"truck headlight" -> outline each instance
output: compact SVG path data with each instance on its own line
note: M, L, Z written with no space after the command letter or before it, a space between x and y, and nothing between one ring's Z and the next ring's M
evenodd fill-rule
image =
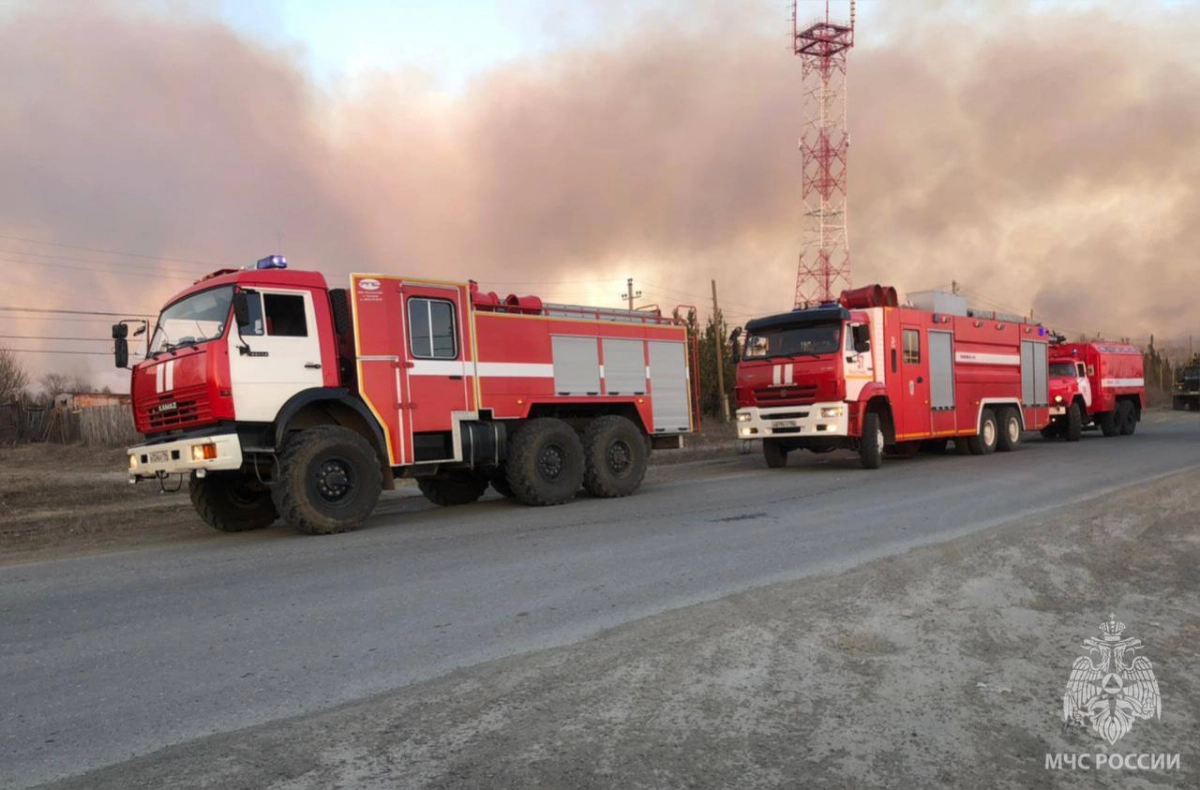
M747 422L751 421L751 414L748 412L737 412L737 422Z
M1063 397L1060 395L1056 395L1054 399L1056 403L1060 403L1063 401Z
M833 407L825 407L821 409L821 418L840 418L843 414L843 407L839 406Z
M217 456L217 449L216 444L192 445L191 450L192 461L197 462L202 462L206 460L214 460Z
M138 459L136 455L131 454L129 457L129 467L130 471L135 471L139 468L139 463Z

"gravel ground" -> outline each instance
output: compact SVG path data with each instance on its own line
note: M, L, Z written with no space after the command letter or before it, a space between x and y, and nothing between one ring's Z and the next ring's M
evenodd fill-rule
M329 711L205 738L68 780L62 788L202 787L287 789L346 787L876 787L1200 786L1200 472L1190 471L1097 499L829 575L770 586L647 618L570 646L503 659ZM1114 752L1181 755L1175 771L1051 771L1044 766L1046 753L1107 753L1103 742L1088 731L1061 726L1062 695L1073 661L1111 611L1144 641L1162 693L1162 719L1137 722Z

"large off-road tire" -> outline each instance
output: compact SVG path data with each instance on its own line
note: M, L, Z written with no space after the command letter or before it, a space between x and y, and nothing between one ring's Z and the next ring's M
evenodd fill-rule
M353 431L339 426L318 426L294 433L287 440L279 457L277 476L272 487L273 500L281 516L295 528L308 534L332 534L351 531L359 527L373 511L382 490L382 470L375 451L366 439Z
M585 429L582 439L585 456L584 488L593 496L608 498L629 496L639 488L645 476L649 451L645 437L633 422L623 416L608 415L592 419Z
M1100 414L1097 421L1102 433L1106 437L1114 437L1120 434L1120 423L1118 417L1118 408L1114 408L1114 410Z
M883 450L885 439L880 416L878 412L871 411L866 413L863 418L862 435L859 442L859 453L861 466L866 469L877 469L881 467L883 456Z
M189 483L189 494L195 510L208 525L223 532L240 532L268 527L278 519L278 514L272 501L270 489L253 478L240 472L214 472L200 478L193 474Z
M994 412L989 407L982 410L980 422L979 433L968 438L967 445L971 455L985 455L993 453L998 445L999 426Z
M762 439L762 449L765 462L768 468L774 469L786 467L788 450L783 447L781 440L767 439Z
M524 504L536 506L558 505L571 501L582 486L585 469L584 449L580 437L566 422L552 418L538 418L527 421L517 430L512 438L506 463L507 479L516 499Z
M454 470L432 478L418 479L418 488L429 501L441 506L449 506L469 504L478 500L487 490L490 481L486 476L466 470Z
M1019 413L1015 407L1006 407L999 410L997 415L998 423L997 449L1005 452L1014 451L1020 446L1022 437L1022 427Z
M1083 419L1083 411L1078 402L1073 402L1067 408L1064 418L1064 423L1061 427L1062 434L1068 442L1077 442L1081 439Z
M1122 407L1118 411L1118 416L1121 435L1129 436L1134 434L1137 428L1138 418L1137 410L1133 402L1127 401L1122 401L1120 405Z

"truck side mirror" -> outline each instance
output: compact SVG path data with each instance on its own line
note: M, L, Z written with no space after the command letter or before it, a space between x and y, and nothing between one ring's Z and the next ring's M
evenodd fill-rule
M238 327L247 326L250 322L250 312L248 298L244 291L238 290L233 297L233 306L234 316Z
M731 353L732 359L735 364L740 362L741 356L740 338L742 333L742 328L738 327L730 332Z
M870 351L870 329L868 325L862 324L852 326L853 349L857 353L866 353Z
M121 369L127 368L129 360L128 339L128 326L123 323L112 324L111 331L112 337L114 340L114 355L115 367Z

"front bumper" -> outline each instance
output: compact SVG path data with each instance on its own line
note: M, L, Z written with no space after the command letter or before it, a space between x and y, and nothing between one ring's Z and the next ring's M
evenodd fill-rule
M754 407L743 408L737 411L738 438L745 439L770 437L803 438L848 437L849 417L849 406L842 402L826 402L802 406Z
M202 437L186 438L171 442L142 445L127 449L127 453L130 459L129 470L131 481L154 478L177 474L185 474L198 470L239 470L244 462L240 440L235 432ZM204 457L206 446L212 447L206 452L213 457ZM194 448L202 448L197 458Z

